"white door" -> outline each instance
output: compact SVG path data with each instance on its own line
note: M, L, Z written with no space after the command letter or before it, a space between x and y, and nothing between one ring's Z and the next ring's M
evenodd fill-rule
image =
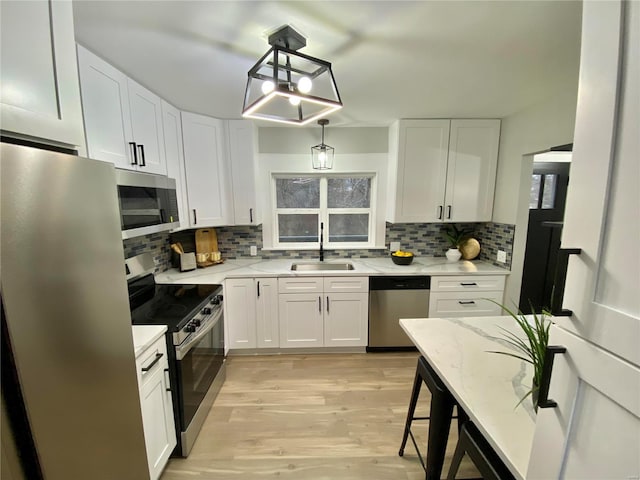
M492 215L499 142L500 120L451 120L447 173L444 221L456 222L491 221Z
M162 118L161 99L157 96L131 79L127 80L133 137L138 151L138 167L141 172L166 175L167 173L165 157Z
M39 0L33 1L0 2L0 43L2 47L0 58L0 121L3 130L62 143L71 146L84 147L84 139L74 33L72 2Z
M151 479L155 480L159 478L176 443L172 398L167 375L164 368L156 368L151 378L145 379L141 391L141 406L145 441ZM168 366L165 361L165 368Z
M225 281L225 319L228 329L228 342L229 348L239 349L256 347L256 293L254 287L254 281L251 277L247 279L229 279Z
M404 120L399 123L398 142L398 161L396 185L391 186L396 191L395 216L395 222L435 222L442 219L446 177L450 120Z
M303 347L323 347L323 318L322 293L310 294L279 294L279 316L280 348Z
M224 121L191 113L181 112L182 121L185 168L189 208L189 225L194 227L228 225L231 214L230 201L227 196L229 183L224 163Z
M255 155L255 132L253 123L248 120L227 120L229 140L229 153L228 157L232 180L233 191L234 225L257 225L256 192L255 169L254 159Z
M366 346L368 339L368 293L324 293L325 304L324 327L324 346Z
M176 180L178 208L180 220L180 227L188 227L188 209L186 187L184 165L184 157L182 139L182 131L180 111L166 102L162 101L163 126L165 147L165 154L167 166L167 175Z
M254 280L257 298L256 313L256 325L257 347L262 348L274 348L279 347L279 330L278 307L278 287L277 278L258 278Z
M573 157L562 242L563 248L581 248L583 253L570 259L563 308L573 310L572 317L558 317L550 337L550 343L565 346L567 352L556 356L548 395L559 405L538 411L534 441L527 478L623 479L640 478L640 276L638 181L640 177L638 134L640 130L640 3L611 1L606 2L584 2L580 80Z
M112 162L118 168L136 169L132 147L132 137L127 84L127 76L81 46L77 45L79 71L81 84L82 104L86 132L88 156L94 159Z

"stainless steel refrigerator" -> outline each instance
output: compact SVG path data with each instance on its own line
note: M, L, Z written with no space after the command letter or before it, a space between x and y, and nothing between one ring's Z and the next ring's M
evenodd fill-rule
M2 143L0 155L1 240L0 247L0 290L2 302L2 385L3 421L3 453L14 451L22 462L27 470L23 477L51 480L101 479L136 480L149 478L133 346L114 167L107 163L33 148ZM6 438L5 427L11 427L10 438ZM5 449L5 443L13 443L12 448Z

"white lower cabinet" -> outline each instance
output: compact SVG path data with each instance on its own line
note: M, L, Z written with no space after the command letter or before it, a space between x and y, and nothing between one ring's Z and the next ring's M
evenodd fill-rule
M280 348L338 346L366 346L368 335L368 277L296 277L279 279L279 308Z
M266 348L277 348L279 344L278 313L278 295L276 278L240 278L225 280L225 316L228 332L227 347L233 349Z
M169 380L167 352L165 339L164 335L137 357L136 362L139 384L144 432L150 476L151 480L155 480L159 478L176 444L176 436L171 392Z
M504 275L474 275L472 276L434 276L431 280L431 290L429 302L429 317L434 318L481 316L492 316L501 315L501 309L500 305L503 301L505 279Z

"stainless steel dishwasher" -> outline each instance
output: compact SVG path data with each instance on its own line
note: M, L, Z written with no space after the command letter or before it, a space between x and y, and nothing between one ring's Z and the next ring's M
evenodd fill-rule
M399 318L418 318L427 317L429 308L430 276L383 276L369 278L369 335L367 351L402 350L412 349L413 344L399 325Z

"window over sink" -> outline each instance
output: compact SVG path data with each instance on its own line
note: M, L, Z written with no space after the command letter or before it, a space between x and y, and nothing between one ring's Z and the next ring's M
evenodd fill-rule
M272 190L274 205L274 236L273 243L276 248L314 248L320 244L320 224L324 225L323 243L326 248L368 248L374 245L374 201L375 175L337 175L325 176L307 175L303 176L285 175L273 175Z

